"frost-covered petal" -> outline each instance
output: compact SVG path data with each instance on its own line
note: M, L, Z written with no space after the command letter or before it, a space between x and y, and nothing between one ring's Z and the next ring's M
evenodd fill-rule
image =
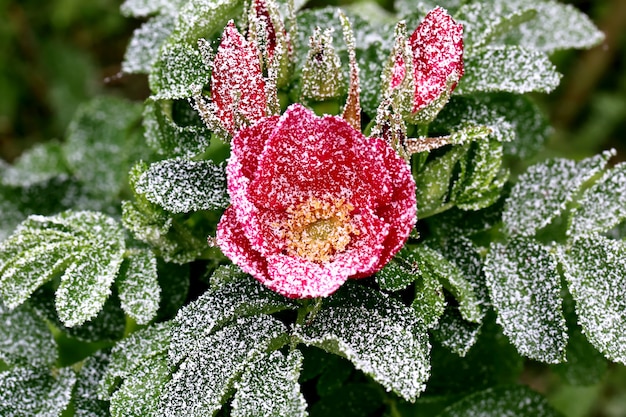
M390 178L381 155L377 153L377 148L374 140L366 138L341 118L333 116L318 117L311 111L298 104L289 107L278 123L277 127L268 141L260 158L257 174L249 187L250 200L260 207L285 209L309 197L323 199L330 195L336 198L342 198L357 207L366 207L378 204L385 204L390 200L391 187Z
M243 228L237 219L234 207L230 206L224 213L221 218L217 228L216 240L223 253L243 270L261 281L267 278L266 260L257 252L253 249L249 241L243 233Z
M266 115L266 104L265 83L262 74L258 51L255 45L246 41L231 21L226 27L214 61L211 83L212 98L217 107L217 116L227 131L234 134L242 122L250 124L260 119Z
M449 89L453 90L463 74L463 26L456 23L443 8L437 7L428 14L412 35L410 39L410 44L413 51L413 56L415 87L415 93L412 112L414 113L427 106L438 98Z

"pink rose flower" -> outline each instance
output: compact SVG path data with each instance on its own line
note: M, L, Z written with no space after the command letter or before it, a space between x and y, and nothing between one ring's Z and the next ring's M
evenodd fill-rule
M430 105L444 95L448 95L455 89L458 82L464 74L463 59L463 26L456 23L448 13L440 6L430 11L411 36L409 42L413 57L413 69L414 89L412 104L412 113L416 113ZM406 66L402 56L396 56L392 71L391 88L398 88L406 73Z
M329 296L349 278L366 277L380 270L404 244L416 220L415 184L408 165L387 143L377 138L368 138L337 116L318 116L299 104L293 104L280 116L266 117L250 127L243 127L233 138L231 156L227 167L228 189L232 204L225 212L218 226L216 241L226 256L269 288L290 298L306 298Z

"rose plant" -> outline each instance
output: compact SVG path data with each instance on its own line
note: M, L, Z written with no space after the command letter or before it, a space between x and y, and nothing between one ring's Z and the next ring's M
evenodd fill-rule
M109 96L96 99L79 108L64 141L39 144L14 163L1 165L0 281L0 416L382 416L559 415L559 405L522 381L525 361L574 385L597 384L611 363L626 364L624 283L626 279L624 233L626 177L624 164L609 165L613 150L578 161L554 158L533 163L551 130L532 94L551 92L561 79L548 54L561 49L593 47L603 36L582 12L551 0L479 2L397 0L386 8L367 0L342 9L268 0L189 0L180 2L125 0L123 14L144 20L130 40L121 71L147 75L151 94L143 104Z

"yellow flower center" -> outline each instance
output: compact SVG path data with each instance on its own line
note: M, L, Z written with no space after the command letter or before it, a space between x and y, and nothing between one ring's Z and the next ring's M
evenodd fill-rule
M351 204L342 199L328 201L312 198L304 202L286 209L289 217L279 225L281 235L287 242L286 251L291 255L298 256L313 262L327 262L336 254L344 251L350 242L352 236L359 235L359 230L352 224L350 213L354 208Z

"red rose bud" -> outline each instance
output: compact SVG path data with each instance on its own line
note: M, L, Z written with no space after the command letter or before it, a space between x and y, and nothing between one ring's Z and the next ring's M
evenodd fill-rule
M218 226L216 241L226 256L269 288L288 297L307 298L328 296L339 288L347 279L366 277L380 270L405 243L416 220L415 184L408 164L382 139L366 137L340 117L326 115L321 118L299 104L294 104L281 116L271 116L239 131L233 139L231 156L227 168L228 190L232 204L225 212Z
M267 101L263 76L257 47L254 42L249 42L240 34L232 21L226 27L214 61L211 82L212 99L216 106L217 116L225 130L233 135L243 126L251 124L267 115Z
M443 8L438 7L430 11L410 37L409 43L412 54L412 66L414 90L409 118L415 122L427 122L432 120L447 102L451 93L464 73L463 62L463 26L456 23ZM405 77L407 70L404 59L401 55L396 55L391 77L390 88L397 88Z

